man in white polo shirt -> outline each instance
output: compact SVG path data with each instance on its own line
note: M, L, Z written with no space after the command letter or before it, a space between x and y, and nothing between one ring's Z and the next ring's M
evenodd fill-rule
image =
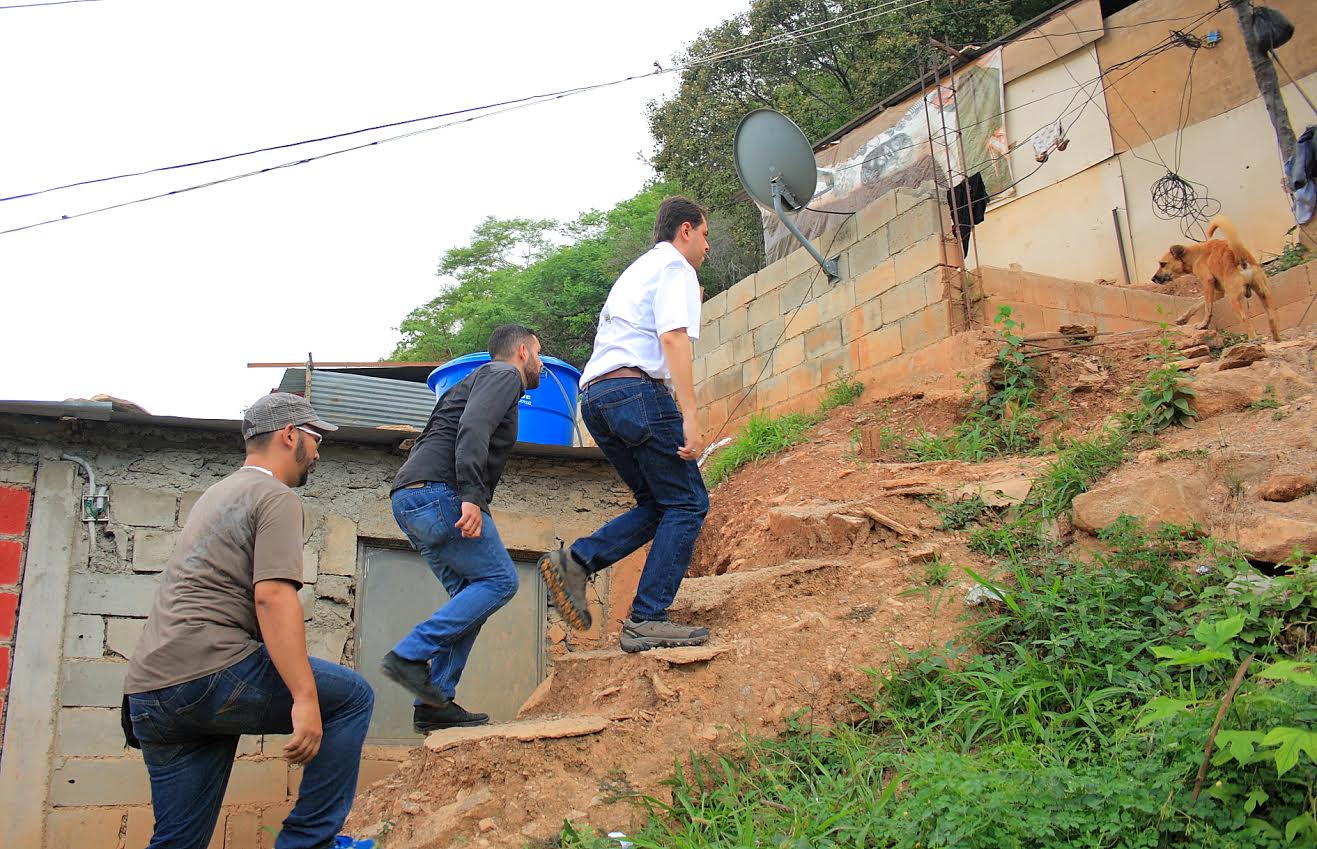
M670 622L666 614L686 571L710 502L696 461L704 447L696 415L692 343L699 335L701 296L696 271L709 253L707 212L683 197L672 197L660 205L654 232L655 246L629 266L616 281L600 314L592 355L582 374L581 412L587 428L637 500L635 507L569 547L544 554L538 563L557 608L572 626L586 630L592 621L584 593L588 578L652 541L629 617L623 623L621 647L630 653L665 646L700 645L709 639L708 629Z

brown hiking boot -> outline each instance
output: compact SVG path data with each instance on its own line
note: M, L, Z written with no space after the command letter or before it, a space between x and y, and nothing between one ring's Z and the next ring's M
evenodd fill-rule
M662 647L698 646L706 643L711 635L707 628L684 625L669 621L645 621L637 622L628 617L623 623L621 638L621 649L626 652L637 652Z
M567 550L561 548L544 554L538 561L538 568L544 579L555 607L567 622L575 629L584 631L591 627L592 618L586 597L588 574L583 566L574 559Z

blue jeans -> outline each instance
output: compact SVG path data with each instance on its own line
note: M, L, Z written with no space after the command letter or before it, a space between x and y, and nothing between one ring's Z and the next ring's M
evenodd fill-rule
M708 493L696 462L681 459L676 450L685 442L682 417L671 394L660 384L646 378L618 378L600 382L586 388L581 399L583 419L592 436L636 499L636 506L572 545L572 554L592 574L610 566L653 540L630 612L634 621L664 620L686 572L709 506Z
M447 591L451 598L428 619L419 624L393 648L395 653L408 660L430 662L431 682L451 700L477 637L487 618L510 601L518 590L518 575L489 512L483 513L480 538L466 539L455 526L461 515L461 499L449 485L439 482L427 482L423 487L398 489L391 497L395 520Z
M204 849L211 841L241 734L291 734L291 696L263 645L257 651L224 670L177 685L128 697L133 731L140 742L151 784L155 826L149 849ZM354 671L317 658L310 658L319 700L323 731L322 744L315 758L305 765L296 805L288 815L275 842L276 849L317 849L332 846L349 812L355 793L362 748L374 705L374 694L364 679Z

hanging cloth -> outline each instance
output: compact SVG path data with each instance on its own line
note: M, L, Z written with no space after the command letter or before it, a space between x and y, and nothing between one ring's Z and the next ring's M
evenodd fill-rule
M1302 226L1312 220L1317 202L1317 165L1317 139L1315 135L1317 124L1306 128L1304 132L1296 141L1295 149L1286 167L1286 177L1293 195L1293 209L1296 222Z
M983 222L986 208L989 198L981 173L976 173L947 190L947 204L953 211L953 218L962 246L962 253L966 252L975 225Z

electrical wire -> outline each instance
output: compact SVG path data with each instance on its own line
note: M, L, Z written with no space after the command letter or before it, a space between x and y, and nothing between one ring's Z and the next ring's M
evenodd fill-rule
M1294 77L1283 64L1280 59L1275 50L1269 51L1269 53L1275 64L1281 68L1284 73L1301 97L1314 112L1317 113L1317 106L1302 88Z
M1168 36L1147 50L1114 64L1094 77L1082 83L1078 83L1074 86L1054 91L1040 97L1002 110L977 121L968 124L958 125L958 132L996 120L1012 112L1060 95L1083 88L1096 82L1102 82L1104 86L1104 91L1111 90L1120 97L1118 90L1108 88L1104 79L1109 75L1120 71L1133 64L1128 73L1116 80L1118 82L1133 73L1140 66L1151 58L1177 46L1179 43L1173 34ZM1190 28L1198 25L1228 7L1229 3L1222 3L1212 10L1202 14L1191 24ZM890 149L891 154L920 147L925 143L913 142L907 145ZM863 162L833 168L836 172L863 166ZM1053 124L1055 119L1044 124L1023 138L1029 138L1042 129ZM1063 114L1069 110L1077 96L1073 94L1066 108L1062 109ZM1131 149L1131 154L1133 146L1122 138ZM984 160L978 167L986 163L990 160ZM1120 131L1116 130L1118 137ZM938 76L939 82L942 77Z
M864 21L898 10L893 8L902 0L884 0L884 2L816 24L812 24L786 33L777 33L758 40L701 57L701 61L714 61L781 41L788 41L801 35L814 35ZM914 0L909 6L921 5L931 0Z
M411 137L532 105L621 84L630 81L688 69L706 63L705 59L681 66L634 75L606 82L520 98L480 107L470 107L441 115L480 113L464 119L292 161L173 190L71 214L64 215L0 231L1 236L63 221L71 220L209 187L316 161L336 155ZM418 118L342 133L203 160L73 183L1 199L8 200L33 196L72 187L212 163L268 151L290 148L310 143L355 135L375 129L394 127L419 122L429 118ZM983 120L992 120L1027 104L1022 104ZM1140 57L1132 57L1103 73L1108 73ZM747 57L743 55L719 61L737 61ZM769 48L765 53L784 48ZM509 108L494 108L506 104ZM1223 3L1216 11L1226 7ZM843 166L840 170L853 166Z
M526 108L537 103L523 103L510 106L495 112L488 112L446 123L319 154L194 185L72 214L68 214L0 231L1 236L60 222L84 217L167 197L174 196L308 163L350 152L428 133L491 116Z
M883 4L856 11L826 24L816 24L688 62L678 66L630 76L607 82L532 95L413 118L406 119L213 157L77 181L2 197L0 203L32 197L68 189L211 164L254 155L349 137L360 134L497 108L515 104L555 98L664 74L685 71L712 64L718 64L773 53L785 49L803 48L851 38L864 37L907 28L903 26L878 28L834 38L789 43L780 47L771 46L773 41L792 40L801 35L809 35L840 28L840 21L857 16L864 16L848 23L857 23L925 4L931 0L916 0L903 6L893 6L900 0L888 0ZM935 19L963 14L962 10L930 16ZM1001 4L1000 0L993 0L975 9L990 8ZM99 0L65 0L65 2L99 2ZM748 48L765 47L768 49L752 51ZM1142 26L1155 21L1126 26ZM1182 20L1182 16L1163 20Z
M43 2L24 4L0 6L0 11L12 9L17 9L47 6L64 5L76 3L95 2L99 2L102 0L51 0L48 2Z
M767 352L764 363L755 379L745 390L727 415L714 437L707 442L708 446L716 444L727 426L735 417L736 413L755 388L759 385L772 362L775 354L793 320L809 299L823 269L820 264L810 279L810 285L806 287L801 300L786 318L781 332ZM823 252L825 256L830 252L840 231L847 221L843 221L835 228L827 249ZM850 212L847 219L857 213Z
M498 108L516 104L555 99L574 94L610 87L637 80L689 70L711 64L720 64L795 48L833 41L839 38L767 48L761 51L726 57L716 54L672 67L624 77L609 81L531 95L412 118L252 149L240 152L127 172L104 177L87 179L1 197L0 203L32 197L73 188L217 163L254 155L345 138L361 134ZM888 9L880 14L886 14L926 3L931 0L919 0L906 6ZM846 37L892 31L903 27L888 27ZM778 37L795 36L797 30Z

